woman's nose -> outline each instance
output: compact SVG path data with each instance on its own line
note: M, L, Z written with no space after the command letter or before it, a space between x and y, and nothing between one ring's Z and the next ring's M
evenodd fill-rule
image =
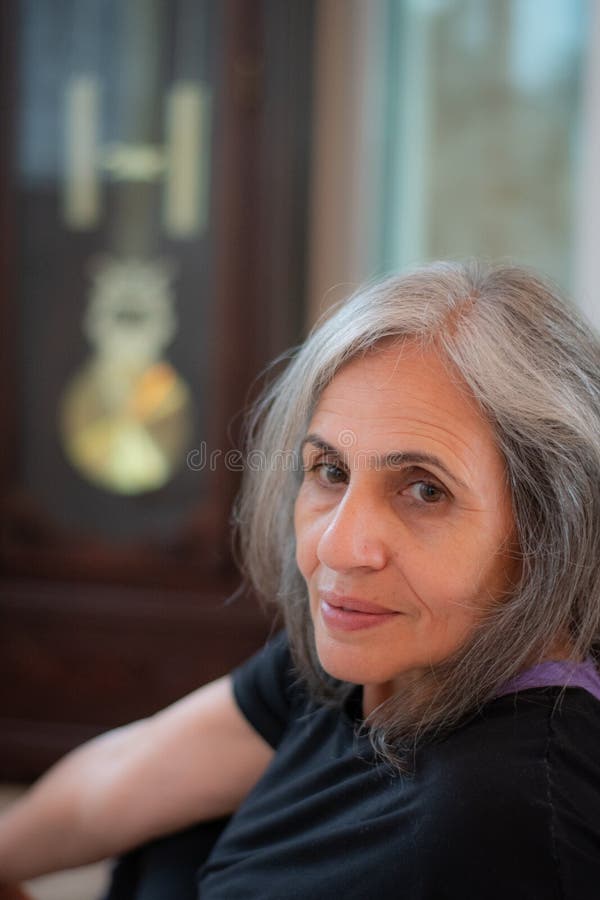
M359 568L382 569L388 560L388 555L384 529L384 514L380 507L363 492L349 488L339 503L331 513L331 517L318 543L317 555L321 563L332 569L341 572Z

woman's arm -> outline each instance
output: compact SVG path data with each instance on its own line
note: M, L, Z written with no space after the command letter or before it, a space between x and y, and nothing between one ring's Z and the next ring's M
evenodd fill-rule
M109 732L73 751L57 764L0 819L0 882L20 882L54 870L77 866L122 853L140 843L197 822L233 812L267 767L275 751L246 721L234 699L229 675L205 686L152 717Z

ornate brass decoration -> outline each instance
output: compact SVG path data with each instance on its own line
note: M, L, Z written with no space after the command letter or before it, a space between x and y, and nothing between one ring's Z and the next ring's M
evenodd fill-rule
M183 458L191 437L192 413L191 394L186 383L162 354L173 338L177 327L171 283L173 273L165 262L120 261L108 258L97 267L87 312L84 321L84 332L95 350L93 356L66 386L61 403L60 430L65 452L72 465L88 480L100 487L119 494L132 495L160 488L170 479Z
M100 137L101 85L97 78L87 75L77 75L70 79L65 96L65 167L63 189L63 213L66 224L73 230L84 231L97 227L101 219L102 205L101 178L103 174L118 182L145 183L164 182L163 222L165 231L172 238L189 239L203 232L207 226L211 103L208 88L199 82L182 80L174 82L167 94L165 108L165 145L130 142L118 142L102 145Z

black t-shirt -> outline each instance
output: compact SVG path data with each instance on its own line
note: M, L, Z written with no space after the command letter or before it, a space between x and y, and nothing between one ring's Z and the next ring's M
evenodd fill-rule
M233 674L236 701L249 722L277 751L269 767L225 829L200 873L201 900L291 900L295 898L361 900L593 900L600 898L600 702L582 688L567 688L557 704L560 688L536 688L495 698L468 722L443 739L418 750L413 775L395 775L388 765L376 762L367 736L355 736L360 717L360 687L343 710L331 709L315 703L295 674L283 632Z

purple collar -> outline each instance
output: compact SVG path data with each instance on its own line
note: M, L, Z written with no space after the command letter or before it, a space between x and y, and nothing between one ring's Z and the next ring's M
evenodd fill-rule
M592 694L600 702L600 675L592 658L588 657L582 662L575 662L567 660L542 662L522 672L509 680L496 692L496 696L500 696L531 688L553 686L580 687Z

